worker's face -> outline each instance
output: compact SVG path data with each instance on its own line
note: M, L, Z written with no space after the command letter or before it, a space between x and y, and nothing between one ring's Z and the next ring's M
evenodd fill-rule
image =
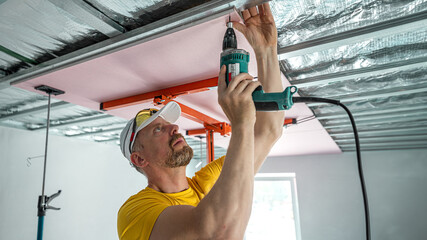
M141 154L142 152L142 157L152 164L155 164L164 167L174 168L188 165L193 156L193 152L186 142L183 136L178 133L178 126L170 123L159 117L152 122L138 133L137 140L142 145Z

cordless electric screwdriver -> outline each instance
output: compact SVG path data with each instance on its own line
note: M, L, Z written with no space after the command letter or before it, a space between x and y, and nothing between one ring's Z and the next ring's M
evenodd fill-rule
M249 53L242 49L237 49L237 41L235 33L233 29L232 22L227 22L227 29L224 36L222 49L220 66L225 65L227 70L226 75L226 80L227 86L232 79L237 75L241 73L248 73ZM287 87L283 92L271 93L264 93L262 86L258 86L252 94L252 97L257 111L271 111L288 110L293 106L292 95L297 92L297 88L294 86Z

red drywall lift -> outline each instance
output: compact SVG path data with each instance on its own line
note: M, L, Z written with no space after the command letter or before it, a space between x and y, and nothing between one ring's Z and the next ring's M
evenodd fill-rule
M228 123L219 121L200 112L174 100L178 96L205 91L206 91L213 87L217 87L218 77L208 79L159 90L123 98L109 101L101 103L100 109L105 111L143 103L153 101L155 105L166 105L168 102L173 101L177 102L181 108L182 116L186 118L197 122L203 124L204 128L202 129L188 130L186 135L197 135L206 134L207 144L208 162L214 161L214 138L213 134L217 132L224 136L231 134L231 127ZM295 123L295 119L286 119L284 125Z

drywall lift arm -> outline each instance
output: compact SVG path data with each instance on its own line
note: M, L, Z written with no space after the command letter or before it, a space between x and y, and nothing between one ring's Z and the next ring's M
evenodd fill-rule
M174 99L178 96L197 92L206 91L213 87L217 87L217 77L181 85L173 87L123 98L100 103L100 109L105 111L138 104L146 102L153 101L155 105L166 104ZM213 133L217 132L224 136L231 134L231 126L225 122L221 122L202 113L176 101L180 105L183 117L194 121L203 124L204 129L188 130L186 135L197 135L206 134L207 144L208 162L214 161L214 140ZM285 119L284 125L290 124L289 119ZM296 119L291 119L292 123Z
M210 90L208 89L217 86L218 77L214 77L216 78L212 78L194 82L164 89L136 95L119 99L103 102L100 105L100 110L106 111L115 109L134 105L152 101L155 97L163 95L166 96L172 96L176 97L176 96Z

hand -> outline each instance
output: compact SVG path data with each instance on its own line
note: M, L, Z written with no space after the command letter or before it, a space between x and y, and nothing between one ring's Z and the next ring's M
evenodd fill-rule
M224 112L230 121L231 125L234 126L238 124L245 124L248 128L251 124L253 126L255 122L255 114L256 116L255 107L252 97L253 91L261 84L257 81L253 81L253 77L246 73L242 73L238 75L232 79L227 87L225 79L226 69L225 65L223 65L220 71L218 81L218 101Z
M255 51L256 53L264 51L266 48L270 48L277 49L277 31L272 13L270 7L268 3L264 3L264 4L244 10L242 13L245 24L242 24L238 22L233 22L233 26L244 35Z

